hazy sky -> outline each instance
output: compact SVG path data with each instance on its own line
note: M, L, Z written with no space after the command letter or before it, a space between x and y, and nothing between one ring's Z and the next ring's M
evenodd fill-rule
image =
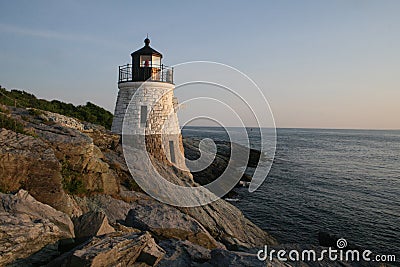
M400 1L235 1L129 1L0 1L0 85L9 89L15 88L24 89L46 99L58 99L80 105L89 100L113 112L117 93L118 66L130 62L130 53L143 46L143 40L149 32L152 46L164 54L164 63L171 65L194 60L210 60L228 64L244 72L258 84L270 103L278 127L400 129Z

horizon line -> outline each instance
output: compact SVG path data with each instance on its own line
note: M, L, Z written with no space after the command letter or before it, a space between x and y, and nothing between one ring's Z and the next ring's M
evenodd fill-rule
M318 130L349 130L370 131L400 131L400 128L396 129L392 128L383 128L379 129L375 128L328 128L324 127L320 128L316 127L276 127L276 129L297 129ZM243 126L233 126L221 127L217 126L197 125L191 125L187 126L180 126L181 129L185 127L198 127L217 128L240 128ZM272 127L267 127L249 126L245 126L245 128L255 128L268 129L272 129Z

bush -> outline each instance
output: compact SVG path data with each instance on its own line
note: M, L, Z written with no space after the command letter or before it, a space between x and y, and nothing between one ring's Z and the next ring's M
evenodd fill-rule
M140 187L133 178L128 178L125 182L125 184L124 184L128 190L132 191L141 192L142 192L142 189Z
M67 181L63 184L63 188L70 194L80 195L81 194L85 194L86 192L82 181L74 178Z
M61 171L63 188L67 193L77 195L81 195L86 193L87 191L82 181L79 177L80 177L80 173L72 169L70 165L69 165L67 161L63 161L62 163L62 167Z
M38 117L44 114L43 111L36 109L29 109L28 111L30 115L37 117Z

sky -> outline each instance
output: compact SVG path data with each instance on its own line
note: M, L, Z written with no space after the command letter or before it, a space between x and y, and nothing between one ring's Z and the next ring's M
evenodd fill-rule
M151 40L151 46L163 53L163 64L171 65L198 60L219 62L234 67L249 76L259 87L270 104L277 127L311 128L392 129L400 129L400 1L337 0L331 1L306 0L302 1L80 1L0 1L0 85L9 89L23 89L45 99L56 99L77 104L93 102L113 112L118 91L118 66L130 62L130 53L142 47L147 32ZM250 90L246 98L256 98Z

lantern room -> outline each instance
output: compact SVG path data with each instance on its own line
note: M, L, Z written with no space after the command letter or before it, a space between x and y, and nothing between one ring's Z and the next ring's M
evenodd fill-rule
M133 82L148 81L155 81L173 83L173 69L166 66L161 63L162 54L150 47L150 40L151 39L147 38L144 40L145 46L131 54L132 60L132 64L129 64L119 67L119 83L133 81Z

